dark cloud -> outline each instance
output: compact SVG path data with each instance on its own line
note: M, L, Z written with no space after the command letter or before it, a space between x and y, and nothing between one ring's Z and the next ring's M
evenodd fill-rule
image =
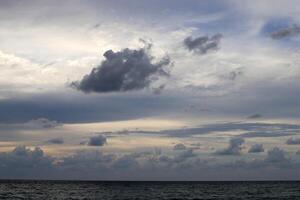
M260 114L254 114L247 117L249 119L253 119L262 118L262 115Z
M291 26L279 29L280 30L274 31L275 32L271 33L271 37L274 39L283 39L292 37L297 36L299 36L300 34L300 28L299 26L294 24L295 25Z
M94 136L89 139L88 144L90 146L104 146L107 142L107 138L105 136L101 135L96 135L98 136Z
M48 140L47 139L46 143L53 144L64 144L64 142L63 138L53 138Z
M109 121L127 120L148 117L168 112L172 114L177 107L178 109L178 105L183 105L186 100L184 97L176 97L164 95L142 94L138 97L129 93L98 95L86 95L75 91L71 91L67 93L32 94L32 96L4 99L0 99L0 127L2 130L1 123L2 123L7 127L8 124L17 123L26 123L31 120L41 118L41 117L53 120L62 123L75 123Z
M218 50L219 48L219 44L222 37L222 35L220 34L216 34L210 37L206 36L204 36L194 38L190 36L184 39L183 43L186 48L190 51L192 51L199 54L205 54L209 52L210 51Z
M60 126L62 126L62 124L57 122L58 121L52 120L50 120L46 118L37 118L39 119L32 120L27 123L30 124L44 128L54 128Z
M236 137L231 139L228 147L224 149L220 150L217 151L216 154L221 155L239 155L241 152L242 148L242 144L245 142L243 138Z
M300 138L289 138L286 142L286 144L291 145L299 145L300 143Z
M248 153L257 153L264 152L264 148L262 144L253 144L248 151Z
M96 92L100 93L105 92L112 92L125 91L140 90L149 87L150 84L161 76L168 76L169 72L165 69L170 63L170 59L167 57L162 58L159 62L153 63L153 57L148 53L151 45L144 48L134 50L126 48L118 52L116 52L109 50L104 53L105 60L97 67L92 69L91 73L85 76L81 81L74 82L70 85L86 93L92 92Z
M186 148L186 146L184 144L180 143L176 144L173 148L175 150L185 150Z

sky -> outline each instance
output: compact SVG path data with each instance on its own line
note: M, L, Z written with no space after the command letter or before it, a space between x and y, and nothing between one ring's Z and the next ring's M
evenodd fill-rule
M194 180L202 181L229 180L300 180L300 67L300 8L297 0L163 0L96 0L40 0L0 0L0 179L61 179L84 180Z

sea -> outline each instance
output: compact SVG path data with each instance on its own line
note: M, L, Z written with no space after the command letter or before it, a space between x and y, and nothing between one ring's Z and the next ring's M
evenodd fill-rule
M287 182L278 181L268 182L180 182L166 182L118 181L53 181L13 180L2 180L0 183L0 199L37 199L41 200L46 199L76 199L80 200L87 199L93 199L108 200L112 199L121 200L142 200L146 199L171 200L175 200L185 199L190 200L194 199L217 200L233 200L237 199L241 200L250 199L259 200L263 199L274 200L286 200L284 199L295 200L300 199L300 182L295 181Z

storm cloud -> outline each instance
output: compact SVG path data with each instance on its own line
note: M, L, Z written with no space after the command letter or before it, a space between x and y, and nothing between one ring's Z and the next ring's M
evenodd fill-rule
M222 35L220 34L216 34L210 37L208 36L203 36L194 38L190 36L184 39L183 43L186 48L190 51L200 54L205 54L209 52L210 51L218 50L219 48L219 44L222 37Z
M95 92L101 93L104 92L114 92L125 91L140 90L146 88L148 88L151 83L159 78L159 76L167 76L170 74L166 68L170 63L169 57L165 57L155 63L153 61L154 57L151 56L148 49L152 47L149 44L147 47L138 49L136 50L127 48L117 52L110 50L106 51L103 55L106 59L97 67L92 69L89 75L85 75L81 81L74 82L70 85L81 91L86 92L84 93Z

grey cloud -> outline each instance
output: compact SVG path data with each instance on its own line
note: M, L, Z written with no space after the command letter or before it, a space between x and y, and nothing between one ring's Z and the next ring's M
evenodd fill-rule
M262 137L281 137L286 136L295 135L296 133L292 131L286 130L282 132L281 132L277 130L271 131L273 130L268 130L270 131L256 131L244 133L239 135L241 137L247 138Z
M129 93L97 95L87 95L70 90L68 93L33 94L32 96L20 97L0 100L0 111L0 129L4 129L8 126L13 125L12 123L26 123L26 124L28 130L29 126L27 122L33 119L44 118L55 120L60 123L75 123L107 121L113 121L134 119L148 117L166 113L166 112L173 113L178 106L183 105L186 100L184 97L178 97L163 95L156 95L143 93L138 97Z
M154 94L158 95L161 94L165 87L164 83L163 85L161 85L157 87L152 89Z
M274 147L274 148L268 151L267 158L266 157L265 161L273 163L283 163L281 162L285 163L290 161L285 155L285 151L284 151L281 149L277 147Z
M171 136L172 137L188 137L194 135L209 134L215 132L220 132L241 131L248 131L239 135L239 137L245 137L243 138L252 137L278 137L291 135L295 135L300 130L300 126L295 124L273 123L262 123L254 122L256 123L233 122L228 122L230 123L225 123L209 124L194 128L187 128L179 129L167 130L156 132L149 132L149 134L154 133Z
M62 124L57 122L58 121L52 120L50 120L46 118L37 118L39 119L30 120L28 123L28 125L36 126L44 128L54 128L60 126L62 126Z
M64 142L63 138L53 138L48 140L47 139L46 143L53 144L64 144Z
M218 76L222 79L234 81L238 79L239 77L243 75L244 71L243 73L243 68L240 68L233 70L220 75Z
M289 138L286 142L286 144L291 145L299 145L300 143L300 138Z
M260 114L254 114L247 117L249 119L255 119L264 117Z
M37 147L32 150L23 146L17 146L13 151L5 153L0 153L0 177L8 177L17 179L24 178L40 178L44 177L45 178L50 175L49 171L52 167L53 158L46 156L41 148Z
M219 44L222 37L222 35L220 34L216 34L210 37L206 36L204 36L194 38L190 36L184 39L183 43L186 48L190 51L192 51L199 54L205 54L209 52L209 51L218 50L219 48Z
M260 179L270 177L275 179L279 177L278 172L282 172L284 179L292 179L299 177L292 172L299 170L299 164L285 157L285 152L277 148L270 150L266 158L262 160L257 160L249 162L241 161L228 164L220 163L210 159L201 161L191 148L183 151L176 151L174 156L163 154L159 151L139 152L126 154L108 153L104 153L98 150L92 150L78 151L71 155L59 158L51 157L44 154L41 148L30 149L22 146L16 147L13 151L5 153L0 153L0 178L27 178L56 179L113 180L209 180L230 180L235 179L235 171L237 168L239 172L243 171L245 177L238 174L237 180L241 180L241 178L252 179ZM276 166L276 171L269 171L275 168ZM253 174L248 172L256 172Z
M88 144L90 146L104 146L107 142L107 138L105 136L101 135L96 135L98 136L94 136L89 139Z
M114 92L125 91L140 90L146 88L148 88L150 84L161 76L168 76L169 72L165 69L170 63L170 59L167 57L162 58L159 62L153 63L153 57L149 53L149 47L136 50L129 49L127 48L120 51L116 52L109 50L104 53L105 60L97 67L92 69L91 74L85 75L81 81L73 82L71 85L81 91L86 92L84 93L95 92L101 93L104 92Z
M272 33L271 32L271 37L274 39L281 39L288 38L296 36L299 36L300 34L300 27L298 25L294 25L289 27L283 28Z
M193 149L189 148L190 149L186 149L184 150L179 152L179 154L175 156L175 160L177 161L181 161L186 159L189 158L196 156L196 154L195 154Z
M138 166L138 162L137 161L133 156L129 155L126 155L120 158L115 161L114 160L113 167L116 169L123 169L121 170L135 168Z
M175 150L185 150L186 148L186 146L184 144L180 143L178 144L177 144L172 148Z
M224 149L216 151L216 154L221 155L239 155L241 152L242 147L241 147L244 142L245 142L243 138L236 137L231 139L228 147Z
M253 144L248 151L248 153L257 153L264 152L264 148L262 144Z

